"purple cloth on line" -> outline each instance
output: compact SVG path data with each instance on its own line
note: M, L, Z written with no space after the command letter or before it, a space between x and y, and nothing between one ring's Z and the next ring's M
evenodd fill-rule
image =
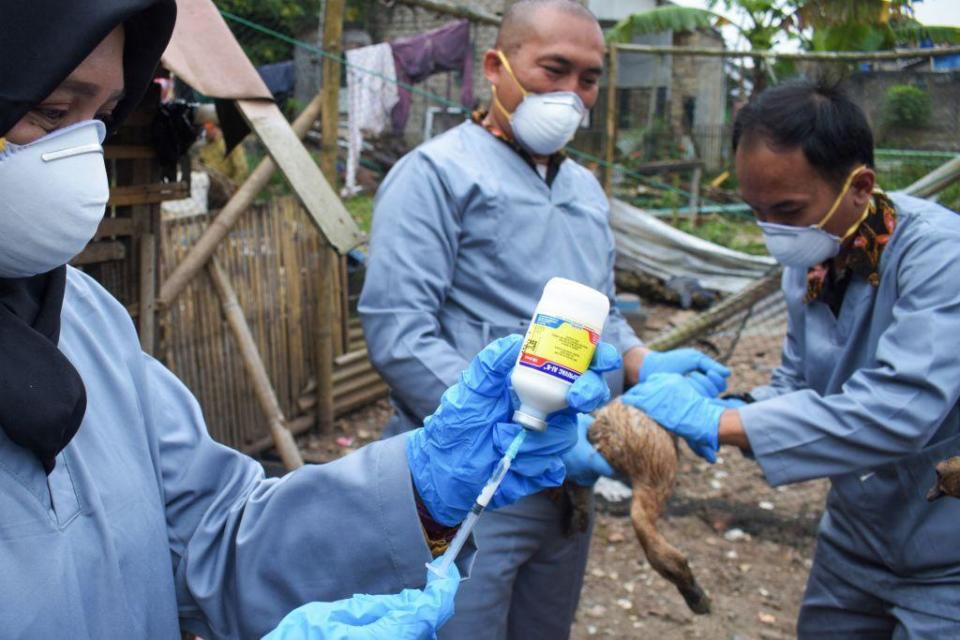
M460 71L462 85L460 103L469 110L473 105L473 51L470 41L470 22L465 20L450 23L437 29L413 37L398 39L391 43L396 67L397 79L406 84L418 83L435 73L447 71ZM399 86L399 100L392 112L392 121L395 133L404 132L411 108L412 96L411 91Z

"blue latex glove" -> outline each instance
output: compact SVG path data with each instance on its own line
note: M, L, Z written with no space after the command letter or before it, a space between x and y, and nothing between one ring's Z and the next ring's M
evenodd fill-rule
M718 448L718 433L720 417L726 408L714 400L703 397L685 376L677 374L654 374L645 382L636 385L621 397L621 401L641 410L663 427L683 438L697 454L711 462L715 462Z
M437 630L454 614L454 598L460 583L459 573L455 565L451 565L446 577L442 578L427 570L427 585L423 590L407 589L398 594L388 595L371 595L361 594L334 602L314 602L301 606L290 613L262 640L420 640L435 639ZM436 558L432 564L438 565L442 558Z
M424 427L411 432L406 448L408 461L415 488L434 520L443 525L452 526L461 522L515 436L523 427L509 422L515 407L509 379L522 345L522 337L514 335L496 341L482 350L461 375L459 382L444 393L439 409L425 421ZM509 472L491 502L491 508L501 507L547 488L561 485L566 471L560 456L573 447L577 438L576 413L590 413L609 399L611 393L600 373L622 367L622 361L615 348L600 342L590 369L569 388L567 398L570 408L548 416L546 432L529 432Z
M592 416L582 413L578 418L578 437L576 445L562 457L566 470L566 478L581 486L593 486L600 476L614 477L615 471L608 462L594 447L588 439L588 431L594 420Z
M693 387L703 396L709 398L716 398L727 388L726 379L715 372L702 373L698 371L686 375Z
M690 348L682 348L664 352L650 351L644 358L639 373L639 382L645 382L650 376L660 373L670 373L687 374L697 371L712 376L712 380L723 380L723 387L726 387L725 380L730 374L730 370L697 350Z

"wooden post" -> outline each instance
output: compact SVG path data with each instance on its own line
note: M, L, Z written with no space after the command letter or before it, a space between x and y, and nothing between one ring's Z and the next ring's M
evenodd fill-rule
M617 103L618 50L617 45L611 45L607 53L608 63L608 74L607 97L605 156L604 181L604 190L608 197L612 196L617 129L616 113Z
M244 366L251 378L251 382L258 401L267 418L270 435L286 469L291 470L301 467L304 463L292 434L287 428L287 423L250 329L236 295L227 275L213 257L208 263L208 272L221 300L223 312L236 341Z
M460 18L464 18L476 23L492 26L499 26L503 20L494 14L462 6L464 3L456 4L442 1L432 0L399 0L403 4L428 10L439 14L448 15Z
M702 166L699 165L693 169L691 177L689 208L689 214L692 219L692 222L695 227L700 227L701 219L699 210L700 204L700 186L703 171Z
M156 315L155 311L156 293L157 237L154 233L144 233L140 238L140 288L139 331L142 350L152 356L156 346Z
M331 250L320 256L320 290L317 303L317 342L316 355L317 377L317 424L321 432L332 430L334 418L333 371L335 354L334 354L333 331L334 318L332 311L335 272L334 265L336 253Z
M276 170L276 165L272 159L268 157L263 159L219 213L183 259L161 286L158 301L159 306L166 308L170 305L207 263L220 243L242 214L253 202L256 197L265 187ZM302 139L320 113L323 98L318 95L310 102L293 123L292 127L297 136Z
M350 300L349 283L348 260L347 256L339 256L339 287L340 295L342 348L338 348L338 356L342 355L350 350L351 331L350 330Z
M321 155L320 167L328 182L337 191L337 183L336 163L338 150L337 142L339 121L339 94L341 74L341 66L338 59L342 54L342 37L345 0L326 0L324 18L323 49L327 54L323 60L323 85L321 91L323 97Z

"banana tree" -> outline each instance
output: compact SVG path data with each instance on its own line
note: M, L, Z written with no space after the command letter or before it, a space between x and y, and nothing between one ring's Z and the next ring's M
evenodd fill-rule
M626 17L609 30L607 36L609 42L631 42L635 35L668 31L678 32L729 25L736 29L753 50L769 50L778 39L798 41L806 50L823 51L875 51L927 42L935 44L960 44L960 28L924 25L917 21L913 14L913 0L707 0L708 9L674 6L664 6ZM764 59L754 59L751 75L753 93L762 90L773 76L771 63ZM719 5L739 18L732 20L714 11Z
M794 38L801 37L798 30L795 1L779 0L709 0L707 9L676 6L662 6L651 10L630 15L619 22L607 32L608 43L631 42L636 35L668 31L680 32L708 28L717 28L728 25L736 29L753 50L766 50L771 48L778 37ZM752 92L762 91L772 76L772 69L765 59L755 59L751 70ZM721 3L728 10L737 9L742 18L738 23L713 10Z
M798 6L797 15L799 27L812 32L807 48L817 51L874 51L891 49L900 46L913 47L921 43L942 44L960 44L960 29L946 26L924 25L915 19L913 11L914 0L806 0Z

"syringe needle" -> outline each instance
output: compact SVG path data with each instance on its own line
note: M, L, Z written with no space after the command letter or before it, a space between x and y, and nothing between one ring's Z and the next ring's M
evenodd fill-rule
M498 463L490 478L484 486L480 493L444 554L438 567L428 563L426 568L441 577L445 577L450 566L455 560L475 526L480 515L488 505L507 473L525 438L526 429L521 429L509 446L507 451Z

